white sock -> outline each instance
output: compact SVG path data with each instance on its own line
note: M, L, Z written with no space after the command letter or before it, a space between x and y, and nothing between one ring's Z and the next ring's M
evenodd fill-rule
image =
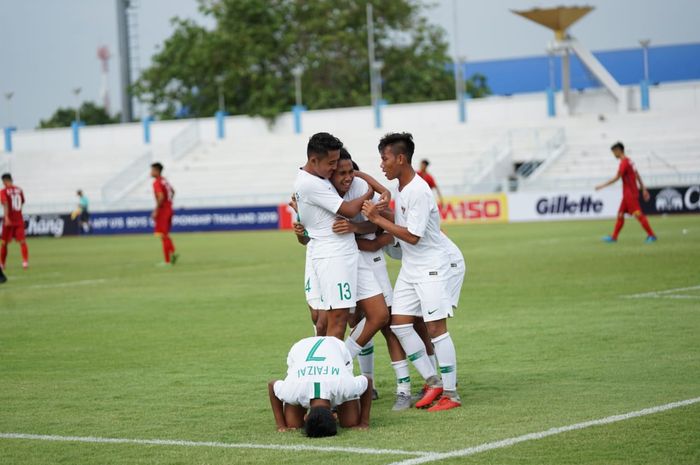
M359 355L362 350L362 347L358 345L356 341L350 337L346 339L345 344L351 355L352 359L354 359Z
M411 395L411 384L410 379L409 366L408 361L405 359L400 361L395 362L391 362L392 367L395 371L397 382L397 394Z
M317 328L315 324L313 324L313 328L314 336L318 336L317 332Z
M448 331L432 340L435 349L435 353L439 362L439 367L443 382L443 386L446 391L456 391L457 369L456 350Z
M374 343L372 338L367 344L363 347L358 356L358 361L361 373L361 374L369 377L373 379L374 377Z
M436 372L437 372L439 368L437 359L434 353L433 355L428 355L429 358L432 364L435 368Z
M407 355L407 357L413 364L422 377L426 380L431 377L437 374L435 369L427 356L425 345L411 324L403 325L391 325L391 329L400 341L402 347Z

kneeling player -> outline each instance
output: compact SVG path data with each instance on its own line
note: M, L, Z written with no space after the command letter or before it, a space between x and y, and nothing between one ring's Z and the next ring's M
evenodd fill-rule
M337 435L337 425L331 409L337 408L338 421L341 427L368 428L372 398L372 380L364 376L354 376L352 372L352 357L342 341L334 337L310 337L297 342L291 349L287 358L287 377L283 380L273 380L268 383L269 397L278 432L303 427L308 437L323 437Z

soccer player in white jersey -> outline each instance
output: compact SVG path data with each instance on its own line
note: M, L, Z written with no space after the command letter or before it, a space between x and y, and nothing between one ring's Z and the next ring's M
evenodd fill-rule
M287 358L287 377L283 380L273 380L268 383L268 393L275 421L278 431L285 431L304 427L307 436L312 437L334 436L338 430L331 409L336 408L340 426L367 429L369 425L372 396L372 380L364 376L354 376L352 357L342 341L334 337L319 337L304 338L291 348Z
M373 270L375 255L370 256L358 251L357 310L351 309L354 313L350 326L354 327L346 344L353 358L357 355L362 374L374 378L374 351L373 336L389 322L389 311L387 305L387 292L390 305L392 291L388 276L384 267L384 279ZM368 182L354 176L355 166L348 151L342 148L336 169L331 178L331 182L338 193L347 203L363 196L368 190ZM371 234L377 228L358 213L352 222L344 218L337 219L333 226L333 231L339 234ZM378 185L382 192L375 195L376 200L383 205L388 204L388 189ZM304 242L303 236L304 224L295 225L295 231L300 242ZM307 280L307 298L313 295L313 276ZM309 300L309 306L314 304Z
M392 133L382 138L378 147L381 157L381 168L389 180L398 179L399 183L394 221L383 217L372 202L365 202L362 211L369 220L398 239L402 250L402 265L394 290L391 327L409 358L428 385L424 395L416 404L417 409L429 407L439 396L438 402L427 410L432 411L446 410L461 406L461 401L456 388L456 372L457 364L455 347L447 328L447 318L453 315L452 302L448 289L448 282L450 271L450 260L440 234L440 218L438 208L429 187L415 172L411 165L415 146L410 133ZM422 317L425 322L434 347L442 380L438 377L435 367L426 354L425 345L413 327L414 322Z
M327 311L326 326L326 335L344 338L349 313L349 309L356 306L357 286L358 249L353 235L333 233L333 225L338 215L351 219L361 211L363 201L371 199L374 193L371 189L355 200L347 202L341 198L329 180L337 166L342 144L340 140L328 133L317 133L310 138L307 147L307 163L299 170L294 187L294 194L297 204L300 222L304 224L310 238L310 258L321 298L318 310Z

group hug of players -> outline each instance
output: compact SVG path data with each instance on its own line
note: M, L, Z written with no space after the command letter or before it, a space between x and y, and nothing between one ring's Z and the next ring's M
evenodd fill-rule
M388 180L398 179L398 189L393 210L389 208L391 196L388 190L370 176L359 171L339 139L327 133L318 133L310 138L307 148L307 162L298 172L291 205L297 212L296 234L300 243L306 246L306 265L304 287L316 335L297 342L289 352L287 378L269 382L269 396L278 430L304 428L309 437L335 435L338 422L343 427L368 427L371 401L377 395L373 388L374 366L374 335L381 331L386 340L397 383L393 410L399 411L415 406L432 412L452 409L462 405L457 390L457 364L455 346L446 325L458 303L466 268L461 251L441 232L439 210L430 187L413 169L411 163L415 146L410 133L387 134L378 144L382 169ZM393 289L387 271L384 253L401 261L401 268ZM421 392L412 399L409 360L423 379ZM353 361L357 357L363 375L353 376ZM345 340L346 326L352 329Z

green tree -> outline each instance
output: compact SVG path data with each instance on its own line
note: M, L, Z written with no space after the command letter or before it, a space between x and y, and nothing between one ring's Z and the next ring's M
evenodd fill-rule
M473 98L481 98L492 94L491 90L487 83L487 79L486 76L480 73L474 73L466 82L466 93L470 95Z
M118 115L111 117L103 107L99 106L92 102L84 102L80 107L80 120L89 125L98 125L118 123L120 119ZM49 119L40 121L38 128L51 128L71 126L72 121L74 121L76 116L76 112L75 108L67 108L59 107Z
M226 98L226 111L232 114L260 115L269 118L288 110L294 102L293 68L301 64L305 70L302 77L303 103L311 109L366 105L370 103L367 45L366 0L199 0L200 12L214 20L215 27L209 29L189 20L173 19L175 30L133 87L134 94L160 118L173 118L181 108L186 108L192 116L211 116L218 108L219 79ZM383 97L391 103L411 102L454 98L454 87L452 76L445 66L449 61L444 30L428 23L421 14L424 7L421 0L386 0L374 3L376 58L383 61Z

